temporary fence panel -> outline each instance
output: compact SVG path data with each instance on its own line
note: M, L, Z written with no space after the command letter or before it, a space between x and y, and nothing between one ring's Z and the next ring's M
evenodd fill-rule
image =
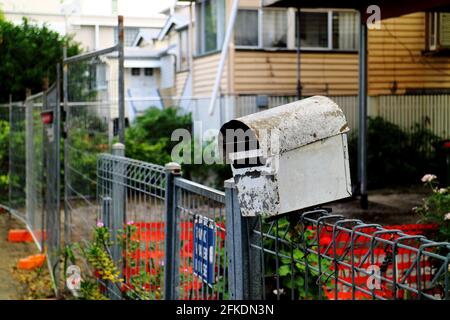
M97 155L110 150L113 138L114 125L112 119L117 116L118 102L118 83L117 58L111 57L118 52L116 47L64 59L63 78L63 84L65 119L63 135L64 139L64 237L66 245L85 239L90 239L92 228L96 222L98 207L96 195L96 173Z
M123 298L161 300L164 283L165 229L165 201L166 175L163 167L115 155L103 154L99 156L97 169L98 175L98 201L102 204L98 219L112 231L112 241L116 241L117 245L112 251L113 257L123 276ZM113 298L122 298L122 293L110 289L109 295Z
M43 129L43 155L45 168L42 179L44 183L45 204L44 209L45 218L44 239L44 250L47 255L47 260L50 272L53 278L55 289L58 290L60 285L60 268L59 263L61 251L60 243L61 233L60 191L60 174L61 176L60 165L60 90L59 83L56 83L48 89L44 95L44 103L41 118Z
M9 143L10 121L10 114L11 104L0 104L0 149L1 147L0 156L0 208L7 209L9 208Z
M26 144L26 126L25 119L26 109L23 102L11 103L10 119L9 142L9 211L15 216L25 223L27 220L25 203L26 201Z
M44 188L45 184L44 177L44 155L43 126L41 116L43 105L43 92L29 97L25 100L25 144L26 166L25 170L26 180L26 216L28 228L31 232L34 239L40 250L42 250L44 238L43 232L44 224Z
M179 177L173 180L173 202L172 211L168 211L168 224L172 223L171 233L166 235L167 241L173 238L172 252L167 252L167 257L175 257L170 266L173 270L172 283L166 283L166 290L173 290L166 298L171 299L194 300L207 300L228 299L228 276L226 242L225 213L225 193Z

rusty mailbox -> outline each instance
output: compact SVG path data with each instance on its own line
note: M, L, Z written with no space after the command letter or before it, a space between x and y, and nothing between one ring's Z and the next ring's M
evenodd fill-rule
M348 124L342 111L331 99L321 96L315 96L229 121L222 126L219 138L220 151L225 160L231 165L242 216L272 216L310 207L351 196L351 188L347 141Z

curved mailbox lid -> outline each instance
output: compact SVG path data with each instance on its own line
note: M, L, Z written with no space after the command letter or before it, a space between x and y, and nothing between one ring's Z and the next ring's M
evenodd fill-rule
M260 148L270 154L280 154L297 148L310 143L347 132L349 128L343 112L334 101L324 96L314 96L308 98L239 118L224 124L221 130L225 131L232 121L234 126L240 122L243 128L247 127L250 128L258 140ZM275 134L279 135L278 144L276 148L273 147L273 139Z

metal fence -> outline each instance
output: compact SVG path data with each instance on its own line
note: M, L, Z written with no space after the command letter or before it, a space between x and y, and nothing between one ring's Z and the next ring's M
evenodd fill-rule
M124 280L123 291L125 297L139 299L161 299L164 286L163 278L165 241L164 236L165 214L165 193L166 175L163 167L123 157L123 150L114 145L113 152L119 155L104 154L99 156L97 170L98 178L97 195L101 208L98 219L112 231L112 239L116 241L125 233L121 241L112 251L113 258L118 268L122 271ZM121 297L121 293L113 289L109 294L115 298ZM124 260L121 253L123 252Z
M182 299L186 300L223 299L228 297L225 216L225 194L221 192L179 177L179 169L159 166L123 157L123 149L120 144L112 146L114 155L103 154L98 157L98 200L102 205L97 218L112 231L112 239L123 236L124 241L118 241L111 250L113 259L124 278L122 293L114 287L109 287L109 296L113 298L152 299Z
M97 188L97 155L106 152L110 152L114 136L112 118L118 114L112 114L113 110L118 110L118 72L115 71L114 62L106 63L112 54L117 53L117 46L110 48L65 59L63 63L63 82L65 119L64 124L64 214L64 242L68 244L85 239L89 239L92 234L92 227L95 225L99 206L96 196Z
M438 243L428 240L424 236L407 234L400 230L384 228L375 224L367 224L357 219L346 219L343 215L334 214L322 209L312 211L295 213L272 221L266 221L261 218L246 218L245 224L248 238L246 251L249 259L244 272L248 274L247 298L256 299L280 299L381 300L417 299L448 300L450 291L449 275L450 243Z
M172 252L168 253L168 257L176 257L173 262L175 271L174 284L175 291L170 294L168 298L188 300L215 300L228 298L228 282L226 240L225 193L182 178L175 178L173 184L173 192L174 200L173 211L168 213L171 217L174 227L167 237L173 237L175 245Z
M44 168L42 178L44 199L43 230L43 249L47 256L47 261L51 275L53 279L54 286L57 293L61 288L60 281L61 233L62 226L61 221L60 181L61 175L60 142L60 128L61 130L60 115L61 108L60 99L60 91L59 80L44 93L44 102L41 117L42 121L43 149L42 159ZM57 79L59 79L60 69L58 65L58 69Z

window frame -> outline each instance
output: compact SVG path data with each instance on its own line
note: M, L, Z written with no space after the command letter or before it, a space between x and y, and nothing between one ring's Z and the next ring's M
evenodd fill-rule
M132 77L136 77L141 76L141 68L131 68L131 75ZM137 74L134 73L134 71L136 71L137 69Z
M439 22L438 24L439 16L439 12L429 12L427 13L426 22L426 46L427 50L432 51L438 51L439 47ZM434 43L432 43L433 38L434 39Z
M236 49L244 49L275 50L294 50L298 47L296 45L297 37L297 31L296 22L294 28L287 27L287 47L268 47L263 45L264 41L263 36L264 12L265 8L260 8L240 7L239 10L250 10L258 12L258 46L238 45L235 42L235 38L233 37L234 44ZM305 51L321 51L328 52L332 51L337 52L357 52L359 48L349 49L345 49L333 48L333 12L353 12L357 18L359 13L355 10L347 9L338 9L320 8L318 9L301 9L301 12L308 12L327 13L327 47L306 47L300 46L300 50ZM286 25L290 19L297 21L297 9L291 10L288 8L271 8L271 10L286 10ZM294 39L292 44L289 40L290 37Z
M260 12L261 10L253 8L239 8L238 11L255 11L257 15L257 25L258 23L257 30L257 46L247 45L240 45L236 44L236 42L235 33L233 29L233 44L234 42L236 48L241 49L249 49L258 48L261 46L262 36L262 30L261 17Z
M153 68L144 68L144 76L146 77L150 77L154 75L154 73ZM150 70L149 72L147 71Z
M201 56L210 54L216 52L220 50L224 39L225 33L225 24L226 4L226 0L197 0L195 7L195 14L196 28L195 37L196 43L195 48L196 56ZM217 7L216 18L217 22L216 39L216 48L211 50L206 51L205 23L205 3L209 1L216 3Z
M183 27L178 30L177 29L178 37L178 46L177 50L178 56L177 54L176 72L181 72L188 71L190 68L190 47L189 34L189 30L188 26ZM186 35L186 65L182 67L182 62L181 64L182 58L182 34L185 33Z

